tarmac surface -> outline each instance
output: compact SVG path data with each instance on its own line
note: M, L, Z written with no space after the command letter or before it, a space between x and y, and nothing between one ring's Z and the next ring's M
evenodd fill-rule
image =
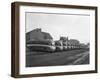
M79 50L73 50L63 51L50 53L48 52L35 52L37 51L33 52L35 51L29 52L27 52L26 59L26 67L33 67L48 66L53 66L68 65L82 65L89 64L89 52L90 51L81 49Z

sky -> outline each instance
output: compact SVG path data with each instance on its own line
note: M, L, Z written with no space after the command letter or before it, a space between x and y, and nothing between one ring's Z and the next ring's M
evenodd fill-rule
M65 14L53 14L47 13L49 14L45 13L29 13L29 12L25 14L26 16L25 15L26 19L26 32L28 32L32 30L37 28L41 28L43 32L47 32L50 33L54 40L59 40L60 36L70 37L68 38L70 39L76 39L80 41L82 43L86 43L90 42L89 38L90 40L90 16L88 15L81 15Z

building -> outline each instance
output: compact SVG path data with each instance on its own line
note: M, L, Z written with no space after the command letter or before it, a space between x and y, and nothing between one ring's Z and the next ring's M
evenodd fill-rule
M78 48L80 43L78 40L74 39L70 39L68 42L68 46L70 46L72 48Z
M38 41L43 40L53 40L52 36L48 33L46 32L42 32L40 28L37 28L27 33L26 34L26 42L38 40L36 41L40 40Z
M67 37L60 37L60 40L65 44L69 47L67 48L78 48L80 43L78 40L74 39L70 39Z
M68 45L79 45L79 41L75 39L70 39L68 43L70 44Z
M80 43L80 48L82 48L89 49L90 47L90 43L84 44L85 43Z
M68 41L68 37L62 37L64 36L60 37L60 40L64 42L67 42Z

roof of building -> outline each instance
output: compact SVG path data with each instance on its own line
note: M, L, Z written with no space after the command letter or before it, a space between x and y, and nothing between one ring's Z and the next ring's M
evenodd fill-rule
M50 34L46 32L42 32L41 28L37 28L31 31L26 33L26 35L30 35L31 33L35 34L33 35L37 37L41 37L45 40L46 39L53 39L51 35ZM39 34L37 33L41 34L41 36L37 36L36 34ZM32 38L33 38L33 37L32 36Z
M46 32L42 32L44 36L45 39L53 39L51 35L50 34Z

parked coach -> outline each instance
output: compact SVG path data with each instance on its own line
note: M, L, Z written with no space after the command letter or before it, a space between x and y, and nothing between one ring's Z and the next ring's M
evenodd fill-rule
M27 42L27 48L28 48L32 51L39 51L50 52L54 52L56 48L55 45L54 41L48 40L44 41L31 41Z

